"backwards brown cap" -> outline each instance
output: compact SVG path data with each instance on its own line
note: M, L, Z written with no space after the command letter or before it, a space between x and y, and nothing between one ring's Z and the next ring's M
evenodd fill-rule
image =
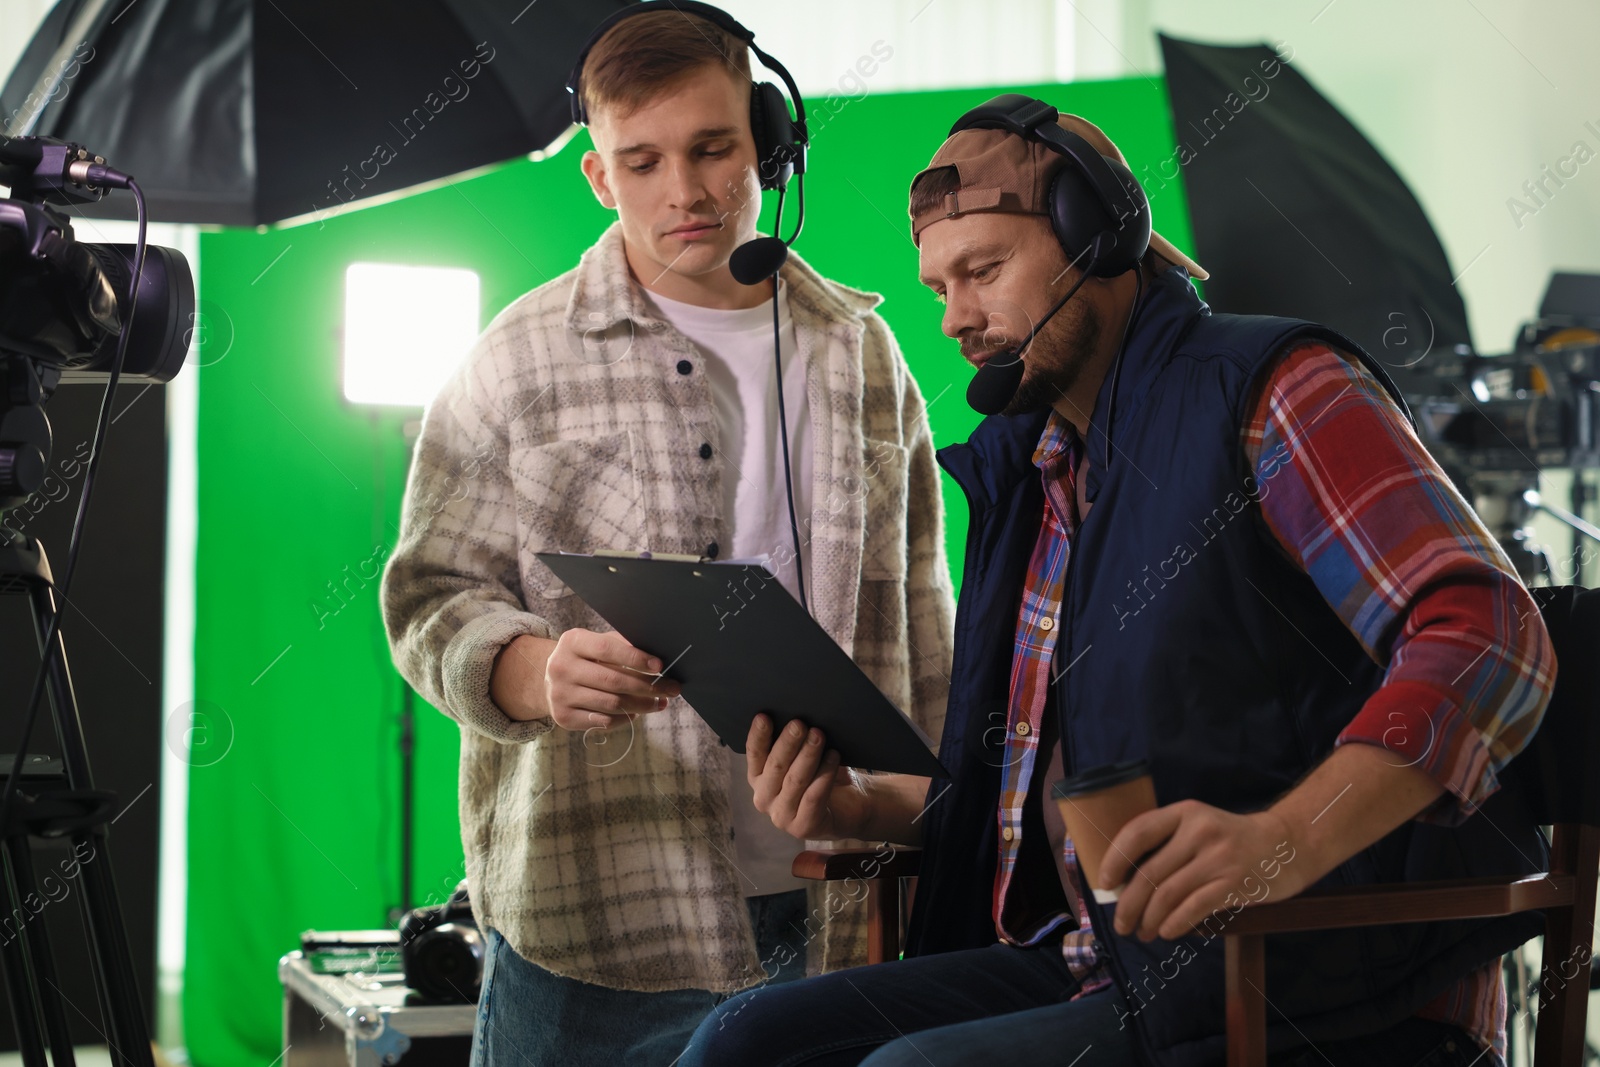
M920 249L920 232L934 221L968 213L987 211L1049 215L1049 192L1051 180L1062 166L1073 165L1066 157L1040 142L994 128L968 128L951 135L936 152L930 164L913 179L912 186L927 172L951 166L957 168L960 190L947 195L942 202L912 218L912 237ZM1056 125L1081 137L1103 155L1127 165L1119 148L1094 124L1079 116L1061 113ZM1208 272L1153 230L1149 245L1164 259L1183 266L1192 277L1202 280L1209 278Z

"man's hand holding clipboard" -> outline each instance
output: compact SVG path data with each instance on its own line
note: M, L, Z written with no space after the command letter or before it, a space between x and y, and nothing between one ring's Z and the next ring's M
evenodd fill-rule
M522 719L549 717L560 728L577 731L616 726L634 715L664 710L670 699L681 695L682 685L662 674L662 661L631 645L618 633L574 628L563 632L557 640L528 637L510 643L501 652L491 679L491 698L513 718Z
M774 737L772 720L766 715L755 716L746 744L747 774L758 810L768 815L777 827L801 840L863 839L913 845L921 844L921 829L916 819L924 807L930 778L906 774L858 776L842 765L839 751L828 747L822 731L794 719Z
M536 556L624 638L611 654L611 663L573 672L571 684L592 690L591 680L620 685L615 668L649 671L652 658L662 664L660 683L640 677L628 694L642 701L669 681L680 685L683 698L732 749L750 754L760 714L780 730L796 719L820 730L844 766L930 777L948 777L932 751L933 742L888 699L764 567L738 562L713 563L692 556L542 552ZM574 704L589 714L616 714L590 702ZM737 590L737 612L728 610L729 590Z

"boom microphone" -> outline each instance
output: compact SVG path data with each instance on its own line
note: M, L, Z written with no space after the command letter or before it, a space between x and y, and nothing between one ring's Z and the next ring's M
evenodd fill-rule
M779 237L769 236L754 239L738 246L729 258L729 269L735 280L745 285L756 285L777 274L787 258L790 245Z
M743 285L757 285L769 278L774 278L786 261L789 249L799 237L804 225L805 210L804 173L797 173L797 217L794 231L787 240L774 236L756 238L742 244L734 250L729 259L729 270L734 279ZM781 234L786 186L779 186L773 229Z
M1012 400L1023 378L1025 367L1021 356L1045 324L1055 315L1089 278L1099 257L1097 255L1080 277L1030 332L1021 344L1008 349L985 362L979 369L969 385L966 396L969 406L985 416L999 414Z

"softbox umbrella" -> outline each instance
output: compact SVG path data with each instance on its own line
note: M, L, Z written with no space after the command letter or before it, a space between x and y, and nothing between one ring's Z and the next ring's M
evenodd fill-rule
M1410 189L1372 144L1294 68L1266 46L1213 46L1160 36L1180 166L1186 188L1198 259L1212 275L1205 285L1206 300L1218 311L1302 317L1331 326L1356 340L1402 380L1424 372L1427 352L1453 354L1454 345L1471 343L1466 312L1439 239ZM1168 166L1158 176L1174 176L1179 168Z
M311 215L545 149L571 127L564 78L592 28L629 0L408 0L404 5L370 0L60 0L31 42L0 93L0 132L50 136L81 143L140 180L154 221L254 225ZM112 196L84 213L100 217L132 217L132 199Z

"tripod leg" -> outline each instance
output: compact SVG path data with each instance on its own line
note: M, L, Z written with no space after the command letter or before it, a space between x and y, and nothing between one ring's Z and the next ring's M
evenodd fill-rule
M154 1067L153 1052L115 884L105 829L102 825L73 835L75 844L86 841L92 845L94 860L83 865L80 876L91 951L97 964L103 996L110 1009L106 1016L114 1063L121 1067ZM75 790L94 790L84 736L61 633L58 628L51 648L41 650L49 659L47 683L68 783ZM42 641L57 610L53 587L45 581L34 582L30 593L38 635Z
M35 979L41 984L36 986L46 1029L54 1067L76 1067L72 1043L62 1006L65 995L61 989L53 960L46 926L42 914L26 930L24 939ZM28 837L22 836L8 839L6 843L7 857L12 873L12 884L37 899L37 884Z
M103 1024L114 1034L114 1029L111 1025L112 1011L108 998L108 986L98 957L91 943L88 955L88 962L100 1018ZM85 933L90 934L92 922L86 893L80 891L77 895L77 904ZM117 1055L117 1045L111 1038L107 1038L109 1053L115 1063Z
M24 908L13 858L20 851L26 851L28 844L26 835L7 839L4 846L4 889L8 909L3 938L0 943L13 1018L24 1063L29 1067L48 1067L40 1019L39 988L29 964L29 958L25 945L29 938L28 923L30 913ZM12 922L16 922L16 930L9 929Z
M155 1067L148 1027L139 996L139 989L131 963L131 954L118 900L103 828L96 828L83 835L74 836L91 841L95 850L95 860L84 865L80 874L84 890L93 950L101 969L111 1009L109 1021L119 1049L113 1051L114 1061L124 1067Z

